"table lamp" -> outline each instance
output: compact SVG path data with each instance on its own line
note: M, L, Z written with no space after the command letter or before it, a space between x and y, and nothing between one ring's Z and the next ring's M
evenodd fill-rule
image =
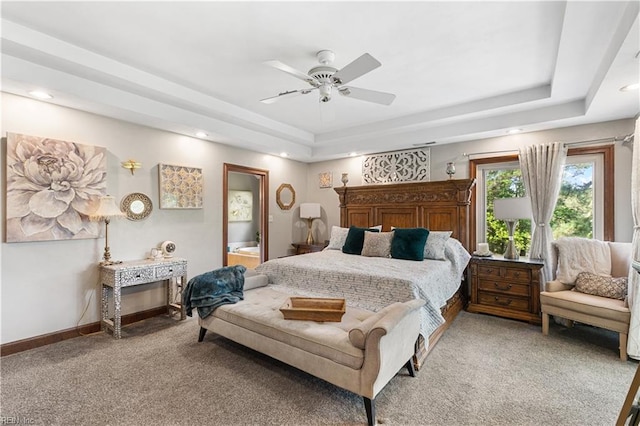
M493 214L496 219L504 220L507 226L509 237L506 250L504 254L504 259L519 259L519 254L514 241L514 233L519 219L531 219L531 202L529 197L522 197L520 198L507 198L494 200L494 210Z
M312 229L313 219L321 217L321 208L320 204L316 203L302 203L300 206L300 217L307 220L308 229L308 233L306 241L307 244L313 244L314 242L312 233Z
M120 210L113 197L109 195L105 195L100 198L98 207L94 213L89 216L91 221L105 221L105 246L103 258L99 265L111 265L118 262L111 261L110 249L108 242L108 226L112 217L113 218L123 217L126 215Z

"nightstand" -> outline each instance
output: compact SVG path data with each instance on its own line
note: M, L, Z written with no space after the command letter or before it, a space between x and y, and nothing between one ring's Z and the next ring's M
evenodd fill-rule
M517 260L505 259L501 256L487 257L481 257L473 256L469 263L470 291L470 302L467 308L469 312L490 314L519 320L523 320L537 324L541 324L539 295L540 291L540 274L544 264L542 260L523 258Z
M307 244L306 242L292 243L292 245L295 249L295 255L299 255L309 253L322 251L328 244L328 240L322 243Z

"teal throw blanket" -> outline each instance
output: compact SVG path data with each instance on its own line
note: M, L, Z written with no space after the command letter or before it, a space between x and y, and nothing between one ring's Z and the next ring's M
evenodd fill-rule
M218 307L225 304L234 304L243 299L244 274L246 267L239 265L220 268L197 276L189 280L183 293L182 302L188 316L192 316L192 309L196 308L200 317L205 318L208 316Z

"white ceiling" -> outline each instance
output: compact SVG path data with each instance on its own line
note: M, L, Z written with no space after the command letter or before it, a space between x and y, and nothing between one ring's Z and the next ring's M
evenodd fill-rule
M208 133L207 139L271 154L287 151L293 159L310 162L342 157L351 152L368 153L411 148L432 141L440 144L498 136L515 127L529 131L634 117L640 110L639 92L620 92L619 87L640 81L639 1L603 2L479 2L117 2L2 2L2 91L23 95L37 87L55 95L51 102L192 136L200 129ZM284 91L305 88L306 83L262 63L273 58L305 72L317 64L315 53L328 48L337 54L333 66L340 69L367 51L383 65L349 84L398 95L392 105L384 106L335 95L329 103L319 103L317 91L267 105L258 101Z

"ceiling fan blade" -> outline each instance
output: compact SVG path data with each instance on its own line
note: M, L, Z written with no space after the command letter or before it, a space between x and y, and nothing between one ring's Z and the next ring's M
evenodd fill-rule
M264 64L275 68L304 81L315 86L316 81L305 73L276 60L265 61Z
M361 56L335 73L332 78L337 84L344 84L349 82L381 66L380 62L367 53L366 53Z
M376 91L354 87L342 87L338 90L343 96L350 97L356 99L380 104L389 105L394 101L396 95L389 93Z
M283 92L275 96L267 98L260 100L260 102L267 104L273 103L279 100L279 99L292 97L303 94L307 94L316 89L314 88L305 89L307 88L303 89Z

